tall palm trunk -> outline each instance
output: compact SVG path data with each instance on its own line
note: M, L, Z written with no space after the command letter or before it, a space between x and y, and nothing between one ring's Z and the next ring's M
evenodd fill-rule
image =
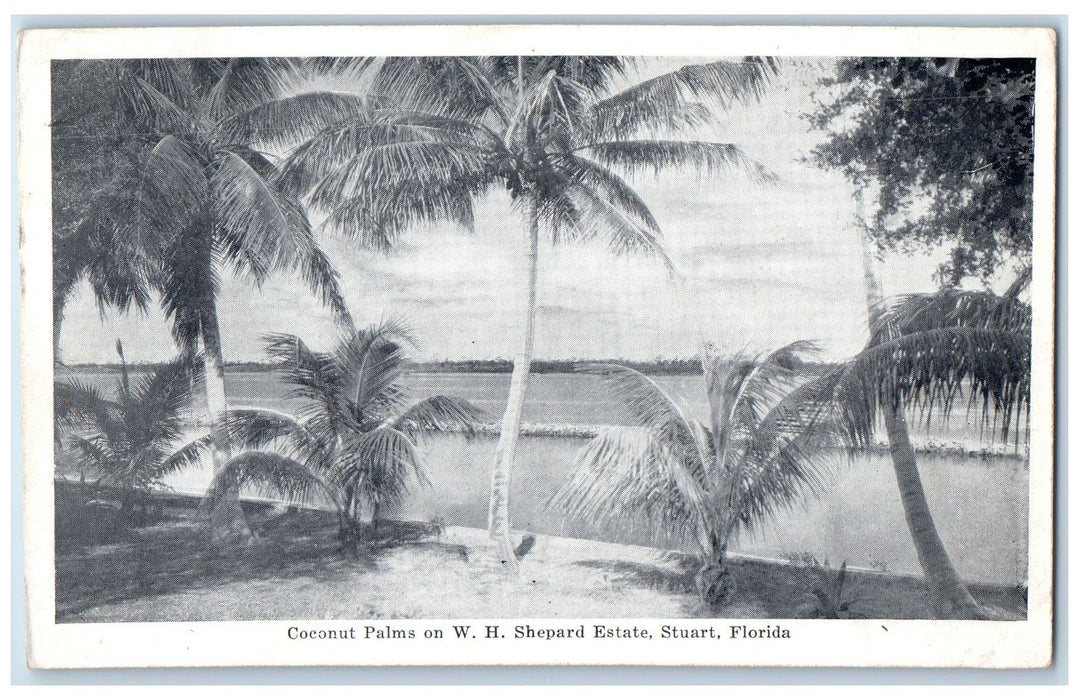
M215 476L231 459L230 443L225 425L227 406L222 352L216 302L211 298L207 302L201 315L201 331L204 350L204 376L207 407L210 423L210 433L213 443L213 464ZM210 516L213 537L219 541L248 540L252 537L240 504L238 486L231 486L226 492L225 497L217 500Z
M947 619L977 619L983 617L979 606L961 580L941 540L928 505L910 438L909 429L901 406L889 401L883 401L880 405L886 429L895 473L906 520L925 578L931 609L935 617ZM859 194L862 222L861 240L865 291L869 316L872 321L882 309L883 297L880 283L874 272L868 237L869 218L865 210L865 202Z
M509 503L509 487L530 371L533 350L538 266L538 241L539 227L537 206L534 198L529 201L526 213L528 224L527 253L525 258L527 289L523 311L524 323L520 346L514 360L509 396L502 421L500 435L495 454L495 462L492 474L489 519L489 536L499 543L502 560L508 564L514 573L518 570L518 561L510 538Z

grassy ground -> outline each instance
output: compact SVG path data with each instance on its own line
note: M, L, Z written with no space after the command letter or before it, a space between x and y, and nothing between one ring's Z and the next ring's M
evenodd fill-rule
M85 513L81 527L66 523L57 533L84 533L79 538L57 537L57 621L68 622L282 619L634 617L643 618L725 617L730 618L792 617L819 579L818 572L810 567L742 560L732 564L739 591L728 607L717 611L707 609L692 591L694 560L683 555L642 547L540 536L523 561L520 579L507 578L484 531L386 522L380 542L359 552L343 553L335 541L336 527L326 513L263 509L249 514L259 541L243 549L215 549L188 511L175 510L156 525L130 530L100 527L101 510ZM917 579L851 571L843 597L860 599L856 608L873 618L928 618L923 587ZM1025 606L1017 591L985 588L973 592L1003 617L1024 618ZM86 533L101 532L106 544L89 542Z

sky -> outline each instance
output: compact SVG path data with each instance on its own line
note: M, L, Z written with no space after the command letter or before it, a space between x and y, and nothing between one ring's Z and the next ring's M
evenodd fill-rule
M867 325L856 207L851 188L840 174L816 168L803 161L820 138L800 115L814 108L811 96L819 78L832 70L830 62L790 60L762 102L735 109L696 138L732 143L779 175L775 183L760 184L739 171L709 176L687 170L630 178L662 227L665 245L680 274L672 277L656 259L642 256L613 257L603 245L541 245L535 357L547 359L648 359L693 356L703 340L729 350L764 351L801 338L819 343L823 359L841 359L856 353L865 342ZM320 241L339 272L345 296L360 325L398 316L410 323L420 341L416 359L512 358L518 341L524 290L524 221L503 193L495 193L478 202L473 233L446 224L406 233L398 249L388 254L362 250L351 240L323 231ZM337 338L332 318L298 278L279 273L259 289L226 274L218 306L226 361L262 360L262 335L274 332L296 333L315 348L327 348ZM100 313L85 282L68 302L61 340L63 359L70 364L114 361L115 338L122 339L129 361L161 361L176 354L163 315L155 308L147 313ZM885 295L935 290L933 274L943 258L940 254L888 255L876 262ZM708 59L646 59L639 70L643 77Z

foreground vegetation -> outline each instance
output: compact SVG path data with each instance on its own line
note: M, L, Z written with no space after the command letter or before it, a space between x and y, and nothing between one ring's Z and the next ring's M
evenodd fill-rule
M102 512L58 507L56 613L58 622L184 620L525 617L778 618L809 616L805 605L822 582L821 571L803 563L769 563L730 557L729 566L742 584L722 610L711 612L693 589L698 560L683 554L627 545L540 536L522 560L522 577L509 580L493 557L484 531L417 523L385 522L379 539L360 552L343 553L337 541L337 523L333 513L243 504L257 541L241 549L219 549L193 516L193 499L162 502L161 519L151 527L109 529ZM880 619L922 619L930 617L923 584L917 578L849 570L839 600L854 600L857 613ZM978 600L1004 618L1024 618L1026 608L1020 592L1012 587L974 588ZM58 498L69 507L78 487L58 488Z

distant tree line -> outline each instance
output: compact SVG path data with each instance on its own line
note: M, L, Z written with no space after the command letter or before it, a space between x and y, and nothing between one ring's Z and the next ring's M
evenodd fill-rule
M597 360L576 359L556 360L533 360L531 371L538 374L574 373L586 365L601 364L615 364L633 369L649 375L700 375L702 371L700 359L696 357L683 358L658 358L646 361L618 360L611 359ZM512 372L512 361L504 358L488 359L442 360L409 363L408 367L411 371L454 373L476 373L507 374ZM226 362L225 369L234 372L254 372L273 371L278 365L262 361L246 361L242 362ZM90 370L119 372L121 368L118 363L84 363L69 365L74 371L85 371ZM833 363L799 361L798 368L811 373L815 370L822 372L834 367ZM167 363L132 363L128 366L136 371L153 371Z

